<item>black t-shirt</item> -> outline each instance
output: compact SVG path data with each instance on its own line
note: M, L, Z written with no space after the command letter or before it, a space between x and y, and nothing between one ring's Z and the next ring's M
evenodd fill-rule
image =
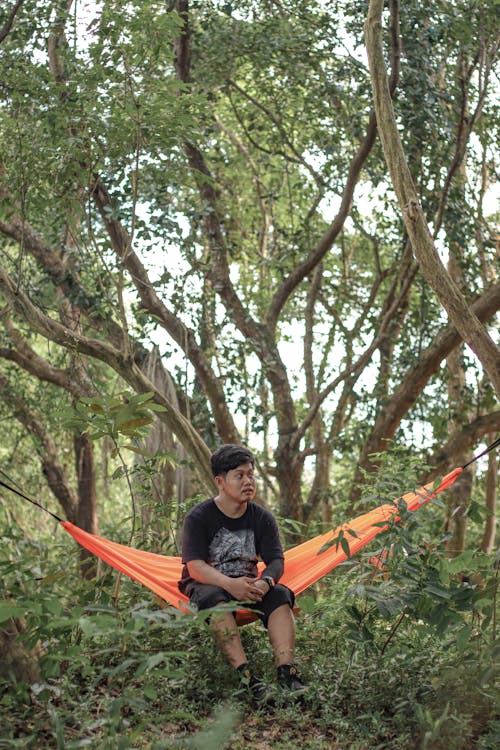
M179 587L182 592L192 580L189 575L186 563L193 560L203 560L225 575L232 577L248 576L257 578L257 562L260 557L267 566L273 563L265 572L277 581L282 574L284 557L277 524L273 516L269 511L253 502L249 502L245 513L239 518L228 517L219 509L213 497L195 506L186 516L183 528L182 553L183 570Z

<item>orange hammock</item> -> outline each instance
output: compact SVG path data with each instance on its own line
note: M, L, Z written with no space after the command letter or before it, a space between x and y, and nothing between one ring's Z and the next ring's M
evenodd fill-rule
M399 520L397 515L398 503L404 501L409 511L414 511L451 485L464 469L456 468L444 477L439 485L428 484L414 492L407 493L393 503L382 505L335 529L318 536L286 551L284 573L280 581L298 594L369 543L377 535L386 530L390 519ZM162 555L135 549L108 540L84 531L68 521L61 521L61 525L81 545L116 569L147 587L168 603L185 612L188 598L178 590L177 583L181 579L182 558ZM246 610L238 610L237 621L239 625L253 621L257 615ZM349 546L349 556L337 542L341 531ZM264 564L259 563L259 570L263 570Z

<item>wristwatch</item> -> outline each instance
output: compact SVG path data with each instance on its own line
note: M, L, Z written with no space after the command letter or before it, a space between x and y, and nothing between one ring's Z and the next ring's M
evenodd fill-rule
M268 584L270 590L275 586L275 582L273 578L270 576L265 576L261 578Z

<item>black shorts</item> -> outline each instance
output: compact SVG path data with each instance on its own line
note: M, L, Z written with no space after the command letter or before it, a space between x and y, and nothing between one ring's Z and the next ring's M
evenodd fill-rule
M295 602L295 595L289 588L281 584L276 584L263 598L260 602L249 603L245 602L241 602L238 608L255 611L256 615L260 618L266 628L267 628L268 619L272 612L279 607L287 603L292 610ZM213 608L219 603L234 601L230 594L224 589L215 585L204 584L193 581L187 585L185 592L189 597L191 603L201 610Z

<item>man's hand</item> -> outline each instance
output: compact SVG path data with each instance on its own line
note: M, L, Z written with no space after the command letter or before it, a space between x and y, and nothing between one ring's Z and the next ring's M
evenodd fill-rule
M255 581L255 585L262 593L262 597L263 597L269 592L271 588L268 583L264 580L260 578Z
M250 577L245 577L232 578L222 574L204 561L200 560L195 560L187 563L188 572L191 577L201 583L219 586L224 589L237 601L244 601L259 602L269 592L269 585L263 580Z
M261 601L263 597L267 592L269 588L266 582L259 579L259 580L249 577L228 578L228 583L223 587L238 601L249 601L256 602Z

